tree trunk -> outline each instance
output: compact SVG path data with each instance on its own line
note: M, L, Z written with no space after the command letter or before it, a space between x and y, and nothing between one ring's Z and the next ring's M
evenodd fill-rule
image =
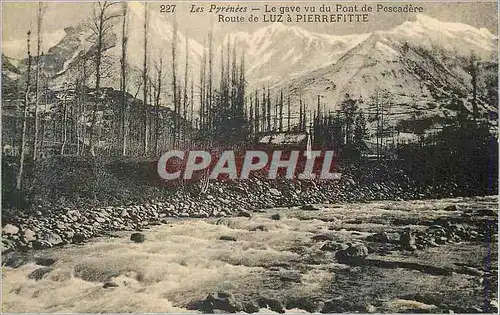
M27 119L29 107L30 80L31 70L31 60L30 43L30 39L31 31L28 31L27 36L27 47L28 61L27 80L25 93L24 104L23 122L21 142L20 150L20 154L19 171L17 175L16 186L17 191L20 191L22 187L22 180L24 168L24 159L26 143Z
M121 70L121 91L122 111L121 120L122 152L122 156L127 156L127 121L128 107L126 95L126 83L127 83L126 79L127 45L128 41L127 30L127 13L128 9L127 2L122 3L123 7L122 40L122 47Z
M39 94L40 76L40 66L41 60L40 56L41 50L41 31L43 14L42 9L42 2L39 2L38 5L37 28L37 54L36 71L35 92L36 90L35 109L35 125L34 130L33 153L33 160L36 160L38 152L37 151L38 142L39 122L39 110L38 112L40 93Z
M67 94L68 92L66 88L63 104L64 108L63 119L63 123L62 142L60 154L63 155L65 151L65 148L67 140L67 114L68 110L67 101Z
M173 143L174 147L177 147L179 133L178 135L178 128L179 121L178 117L179 113L179 106L177 90L176 56L177 32L177 22L178 21L174 20L173 36L172 45L172 80L173 92L174 112L173 123L174 121L173 139Z
M144 52L143 75L143 102L144 110L143 114L144 122L143 128L144 132L143 143L144 151L143 153L146 157L148 153L148 104L147 100L148 94L147 95L148 88L147 81L148 75L147 77L148 65L148 51L147 47L148 43L147 36L148 38L148 26L149 22L148 9L148 4L146 1L144 8Z

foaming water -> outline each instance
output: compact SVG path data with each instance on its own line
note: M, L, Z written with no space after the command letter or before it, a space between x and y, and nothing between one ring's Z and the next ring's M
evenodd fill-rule
M12 312L187 312L187 308L177 307L173 305L185 305L194 300L204 299L208 293L223 287L239 286L248 278L259 282L259 274L266 270L262 267L274 262L295 259L297 254L281 251L275 247L286 244L288 226L284 223L276 223L268 219L256 219L251 222L246 218L229 218L229 226L215 224L199 220L178 221L142 232L146 235L146 242L137 244L129 240L130 233L119 233L119 238L99 238L82 246L73 245L58 249L46 250L46 254L57 259L52 271L39 280L28 279L28 275L40 266L30 263L15 269L4 268L3 301L4 311ZM217 239L223 235L231 235L237 238L237 242L221 241ZM250 231L253 225L266 225L266 231ZM102 288L105 282L113 282L119 286L111 288Z
M214 219L198 220L174 220L170 223L144 231L146 242L134 243L129 240L131 232L119 232L116 238L99 238L83 245L73 245L43 251L42 254L57 259L51 271L39 280L29 279L28 274L41 267L30 263L14 269L3 267L3 311L10 312L195 312L186 308L191 302L204 299L208 293L221 290L244 294L257 294L266 290L281 290L287 294L309 295L317 291L319 296L332 278L331 267L337 264L309 266L301 272L301 283L273 289L269 284L269 271L275 266L292 266L311 250L318 250L319 244L312 243L311 236L319 233L332 232L332 228L343 227L342 223L357 217L364 219L388 213L411 217L426 211L435 216L440 214L435 211L449 201L439 201L398 203L394 202L382 202L366 204L346 204L333 207L324 206L318 211L305 211L297 209L273 209L263 213L255 213L252 218L227 218L227 224L216 225ZM337 230L338 241L364 237L363 233L353 234L349 231ZM219 241L221 235L233 236L237 241ZM282 217L278 222L269 218L274 213L280 213ZM117 287L103 288L106 282L113 282ZM338 220L325 223L321 218L334 218ZM299 313L305 311L291 308L288 312ZM272 311L261 308L262 313ZM300 253L293 248L301 247ZM367 223L365 227L373 227Z

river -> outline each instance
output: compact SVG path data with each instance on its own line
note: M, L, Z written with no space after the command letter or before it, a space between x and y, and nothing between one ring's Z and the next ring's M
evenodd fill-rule
M399 230L409 227L420 231L426 228L424 223L439 217L456 216L458 211L445 210L446 206L457 205L461 212L469 212L478 209L497 209L497 197L479 197L416 201L389 201L320 205L315 212L294 208L275 208L253 213L252 218L234 217L223 219L172 219L170 224L155 226L141 232L146 236L142 244L130 241L130 232L115 232L113 237L96 238L82 245L72 245L35 252L34 256L54 258L55 262L39 280L28 278L33 271L42 267L31 260L17 268L3 267L3 312L195 312L190 306L195 301L203 300L210 292L226 291L242 301L265 295L282 300L286 312L305 312L299 304L295 305L291 300L307 299L322 306L326 300L336 299L344 301L359 300L364 311L393 312L441 308L454 309L453 303L462 308L483 306L485 293L497 295L496 286L484 287L484 278L468 274L434 275L406 268L387 269L363 266L350 266L336 262L333 253L321 249L325 242L311 240L314 235L327 234L337 243L366 242L366 237L380 231ZM384 252L378 247L368 256L405 259L445 266L462 264L484 271L485 260L495 269L497 264L496 236L492 235L492 243L470 242L452 242L411 252L389 248ZM220 240L220 236L231 236L235 240ZM265 307L261 307L259 312L273 312ZM280 214L280 220L270 218L274 214ZM112 287L102 287L106 283L113 283ZM417 291L422 298L414 296Z

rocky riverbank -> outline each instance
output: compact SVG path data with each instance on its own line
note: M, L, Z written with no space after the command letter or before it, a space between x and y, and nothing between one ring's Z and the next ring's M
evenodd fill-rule
M419 189L406 177L402 176L396 180L368 183L364 180L359 182L352 176L345 173L340 181L332 182L271 180L261 180L257 178L235 182L211 182L206 193L200 193L197 185L187 185L183 187L163 188L171 193L142 203L138 202L129 205L98 207L52 207L40 206L24 211L4 210L2 214L3 223L2 236L3 247L2 252L13 250L39 249L71 243L80 243L87 239L114 231L127 230L139 230L147 226L161 224L168 218L185 217L196 218L219 217L236 215L242 211L252 211L258 209L336 202L380 200L400 200L417 199L434 196L431 188Z
M346 202L367 202L373 200L410 200L474 195L474 191L463 185L423 181L418 174L411 173L395 161L369 162L347 165L341 168L342 178L337 181L288 180L284 179L268 180L258 174L248 180L236 181L210 181L207 191L200 192L200 185L193 183L179 183L171 187L163 187L156 174L153 162L135 161L117 161L109 162L62 156L46 160L29 170L30 175L25 184L25 206L20 209L9 206L15 193L9 183L9 167L5 166L7 179L3 182L2 241L3 245L2 252L18 249L22 250L44 248L71 243L80 243L90 238L121 230L139 230L147 226L160 224L168 218L184 217L197 218L232 216L240 212L277 207L302 206L312 204Z

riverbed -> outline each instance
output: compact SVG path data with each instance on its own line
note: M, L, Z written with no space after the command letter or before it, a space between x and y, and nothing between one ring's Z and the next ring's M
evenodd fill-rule
M302 313L311 312L494 312L497 307L497 233L485 235L486 239L450 239L434 246L423 246L411 251L396 245L370 241L370 236L380 232L399 232L409 228L416 231L425 231L440 218L472 218L477 211L486 210L495 212L488 220L496 226L497 197L481 197L410 201L387 201L322 205L314 205L310 211L298 207L265 209L252 213L251 217L192 219L172 219L168 223L143 230L145 241L137 244L129 239L132 232L117 232L107 237L95 238L83 244L75 244L23 254L25 261L16 267L3 266L3 312L203 312L202 303L210 293L223 292L242 305L252 305L253 311ZM368 263L354 265L337 262L335 249L325 248L325 244L364 244L369 248ZM261 301L276 301L277 307Z

